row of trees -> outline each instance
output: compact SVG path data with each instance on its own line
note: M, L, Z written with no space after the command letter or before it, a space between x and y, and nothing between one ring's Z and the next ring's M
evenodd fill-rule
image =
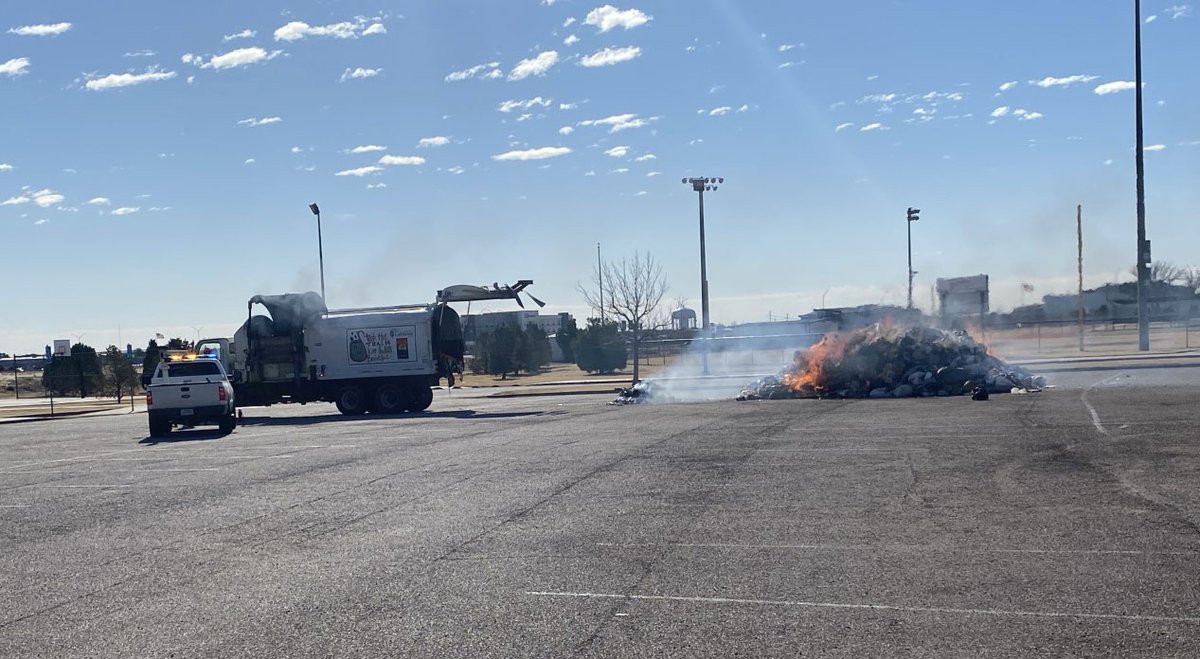
M531 325L523 329L513 326L503 325L490 332L483 333L476 340L471 366L471 371L476 374L486 373L500 376L505 380L509 374L515 375L521 371L533 372L550 363L550 349L547 336L540 328Z
M93 347L78 342L72 347L70 356L56 356L45 368L42 375L43 386L49 394L60 396L74 395L115 397L120 402L127 396L133 395L138 383L137 373L124 352L113 344L99 355Z

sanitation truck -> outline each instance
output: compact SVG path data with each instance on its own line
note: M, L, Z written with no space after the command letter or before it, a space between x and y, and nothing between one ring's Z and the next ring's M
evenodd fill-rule
M465 349L459 315L448 303L478 300L514 299L523 307L518 294L533 281L523 280L512 286L454 286L438 291L436 302L401 306L329 310L318 293L256 295L247 302L247 319L232 338L204 339L195 346L198 356L218 359L229 375L238 407L321 401L334 402L341 414L423 412L433 401L432 387L461 369ZM260 307L267 315L255 312Z

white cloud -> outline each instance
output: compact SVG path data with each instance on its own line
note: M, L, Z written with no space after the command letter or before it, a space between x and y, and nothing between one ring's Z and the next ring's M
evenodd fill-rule
M146 49L140 51L128 52L124 53L123 57L152 57L158 54L155 51Z
M621 174L626 173L630 170L627 168L621 167L623 168L618 168L611 170L611 173L617 174Z
M340 77L339 82L344 82L350 79L362 79L374 77L382 73L383 68L373 69L358 67L353 69L347 68Z
M236 49L222 54L213 56L206 62L202 56L187 54L181 57L181 61L207 69L220 70L245 66L272 59L281 55L283 51L277 50L269 52L259 47L248 47Z
M137 85L149 82L168 80L175 77L176 73L172 71L161 71L151 66L145 73L139 74L126 73L122 74L112 74L98 78L88 80L85 84L86 89L94 91L101 91Z
M1014 87L1019 83L1016 81L1009 81L1001 84L998 88L1000 92L1007 91Z
M628 154L629 148L628 146L616 146L609 149L604 152L607 155L612 157L619 158L626 156Z
M783 44L778 47L778 52L786 52L795 48L804 46L802 44Z
M658 176L662 174L662 172L658 171L651 171L646 174L647 177L651 177Z
M556 0L541 0L541 4L544 6L551 6L555 4Z
M378 19L368 19L364 17L358 17L353 21L347 21L321 26L314 26L302 21L292 21L274 31L274 41L294 41L309 37L318 37L327 36L339 39L354 39L363 36L386 33L386 29L381 23L373 22L368 26L368 21L374 21Z
M223 41L227 42L233 40L245 38L252 38L256 36L256 31L249 29L245 29L241 31L223 37Z
M787 61L780 64L776 67L782 69L789 68L802 65L805 61Z
M1103 83L1094 88L1094 93L1098 95L1106 95L1128 90L1132 90L1136 88L1136 83L1133 81L1112 81L1114 82Z
M247 158L249 159L244 160L243 165L248 165L256 163L256 159L252 158Z
M376 183L371 183L366 185L367 189L377 189L386 188L387 184L383 182Z
M1191 15L1192 11L1192 7L1189 5L1174 5L1165 9L1166 13L1170 13L1172 19L1177 19L1186 17Z
M24 195L20 195L22 196L11 197L2 202L0 202L0 206L20 205L28 203L32 200Z
M508 100L500 103L497 109L499 112L508 113L517 109L526 110L536 106L543 107L547 107L551 105L551 99L544 99L539 96L534 98L523 100Z
M618 27L628 30L645 24L653 18L638 9L619 10L611 5L605 5L589 12L584 20L585 24L597 27L599 32L603 33Z
M648 192L643 190L644 191L640 191L636 192L634 196L644 196L648 194Z
M195 77L196 76L188 76L186 80L186 81L188 85L192 85L194 83Z
M63 195L49 189L44 189L31 193L27 193L33 203L42 208L47 208L58 204L66 199Z
M367 166L358 168L342 170L335 173L335 176L350 176L361 177L376 173L383 171L383 168L378 166Z
M95 197L86 202L86 203L90 205L111 205L111 200L105 197Z
M860 128L860 132L867 132L885 130L889 129L881 123L875 123L868 124Z
M513 81L521 80L530 76L542 76L552 67L558 62L559 56L555 50L540 52L536 57L522 60L515 65L508 76L508 80Z
M585 56L580 59L580 65L586 67L594 67L607 66L631 60L641 55L641 48L634 46L614 49L606 48L589 55Z
M349 150L349 153L358 154L383 151L387 150L387 146L373 145L360 145Z
M563 44L568 46L572 45L576 43L581 40L575 35L571 34L566 37L563 41Z
M658 119L656 116L644 119L633 113L625 113L627 114L614 115L600 119L586 120L580 122L576 125L585 127L592 126L609 126L609 133L615 133L623 130L635 128L641 128Z
M11 77L15 77L26 74L30 63L30 59L25 57L22 57L9 60L0 64L0 75L7 75Z
M120 207L111 211L110 214L116 216L122 216L134 214L140 211L140 207Z
M34 225L42 225L48 222L48 220L44 218L34 221Z
M1008 106L999 106L992 111L990 116L994 118L1004 117L1009 113L1010 109Z
M733 109L728 106L722 106L713 109L708 112L709 116L721 116L729 113Z
M298 146L293 146L290 150L291 153L296 154L300 153L304 151L304 149Z
M654 160L656 159L656 154L649 153L635 158L635 162L644 162Z
M66 32L72 28L72 23L68 22L60 22L53 24L42 24L22 26L9 29L7 33L25 36L55 36Z
M575 109L578 107L578 103L572 102L570 103L560 103L558 107L559 111L563 111Z
M447 172L457 175L457 174L461 174L466 170L462 167L457 165L446 169Z
M490 63L476 65L460 71L456 71L449 74L445 77L445 82L452 82L465 80L473 78L480 78L493 79L504 76L499 69L499 62L488 62Z
M0 171L11 171L15 168L10 164L8 163L0 163Z
M835 132L840 132L843 130L854 126L856 124L849 122L838 124L835 128Z
M744 104L737 108L736 112L739 113L743 113L748 111L751 109L749 105L748 104Z
M1021 108L1012 111L1012 114L1022 121L1041 119L1044 116L1040 112L1028 111Z
M280 117L274 116L273 117L253 118L249 118L238 121L237 125L242 126L255 127L279 123L283 121Z
M151 212L163 212L171 210L173 208L170 206L163 206L161 207L157 206L153 206L148 209Z
M1031 80L1030 83L1043 88L1059 86L1067 87L1078 83L1089 82L1099 77L1095 75L1078 74L1064 77L1048 77L1035 81Z
M1166 146L1165 144L1153 144L1151 145L1147 145L1143 147L1143 151L1150 152L1156 152L1165 150Z
M541 160L565 155L571 153L571 149L566 147L541 147L531 149L510 151L492 156L492 159L498 161L518 161Z
M572 25L577 21L574 17L570 17L566 19L562 25L563 28L568 27Z
M1102 163L1105 165L1112 165L1114 161L1111 159L1107 159Z
M435 136L431 137L421 138L417 144L418 148L422 148L435 147L447 145L450 141L448 137L442 136Z
M384 155L378 161L378 165L404 165L411 166L422 165L426 162L425 158L418 156L406 156Z
M558 130L559 134L564 135L568 135L575 131L572 126L563 126Z

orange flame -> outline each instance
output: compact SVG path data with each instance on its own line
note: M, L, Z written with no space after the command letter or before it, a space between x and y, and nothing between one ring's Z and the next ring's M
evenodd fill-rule
M805 351L797 351L794 356L794 369L785 373L783 377L783 383L792 390L803 393L817 393L822 392L827 381L826 372L831 364L841 360L846 350L846 344L838 334L829 334Z

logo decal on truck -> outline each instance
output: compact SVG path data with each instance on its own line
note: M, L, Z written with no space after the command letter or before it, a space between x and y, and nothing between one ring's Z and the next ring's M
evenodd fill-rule
M348 330L348 354L351 364L371 364L413 361L415 357L408 348L415 337L415 327L402 327L366 328Z

